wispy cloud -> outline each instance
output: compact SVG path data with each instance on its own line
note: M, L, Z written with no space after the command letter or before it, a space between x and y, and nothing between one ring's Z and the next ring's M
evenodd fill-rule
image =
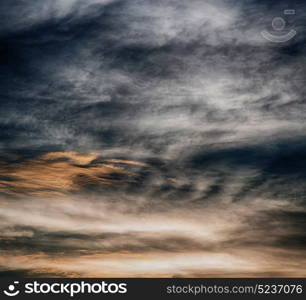
M2 270L15 270L24 274L46 274L64 276L304 276L297 263L305 260L305 138L305 84L305 43L304 22L299 15L288 21L288 28L294 27L299 34L285 45L273 45L259 34L265 28L270 28L272 18L282 12L284 1L154 1L138 0L116 1L96 0L18 1L14 3L5 0L0 3L0 65L2 70L0 74L0 201L2 254Z

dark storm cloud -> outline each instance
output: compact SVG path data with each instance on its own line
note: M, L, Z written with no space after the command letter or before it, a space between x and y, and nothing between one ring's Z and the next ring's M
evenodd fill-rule
M49 252L77 249L82 241L87 241L86 251L127 252L147 255L147 252L208 252L212 255L224 248L230 253L242 251L260 262L258 255L250 252L260 239L263 253L273 258L271 266L252 267L249 263L250 272L272 274L277 269L276 247L297 258L305 245L305 238L299 228L304 228L305 180L304 150L305 146L305 23L301 13L306 7L301 0L290 5L284 1L153 1L139 0L113 1L101 0L13 1L3 0L0 5L0 190L4 205L0 209L4 221L0 227L7 233L16 226L28 226L32 235L19 236L3 238L7 251L24 249L6 264L17 270L22 264L15 258L26 253L24 268L36 270L45 265L50 267L50 273L61 273L49 264ZM288 27L297 29L297 36L286 44L276 45L264 39L260 33L263 29L271 29L271 20L288 8L296 8L297 14L287 18ZM192 231L207 230L208 235L191 237L184 230L190 226ZM152 214L142 233L136 219ZM73 274L78 273L66 260L62 268ZM224 232L216 234L214 243L210 238L219 223ZM181 265L184 274L202 273ZM177 272L169 265L164 272L171 275ZM112 218L101 217L99 209L105 210ZM173 210L175 216L168 225L169 213ZM146 273L140 267L134 273L140 275ZM210 219L205 223L197 212ZM164 232L159 222L165 222L167 228ZM262 238L265 231L272 232L266 239ZM188 222L184 224L184 217L190 211ZM226 228L232 223L236 226L232 231ZM37 263L31 262L31 254L36 257ZM228 272L237 272L227 265ZM253 217L249 224L244 218ZM275 227L283 228L280 233ZM222 263L228 260L222 256ZM279 273L286 273L285 267ZM238 235L237 239L228 236Z
M156 251L163 251L178 252L200 250L211 250L217 247L221 247L221 245L204 245L197 241L190 238L172 235L166 236L161 238L146 233L136 232L132 232L123 234L117 233L91 234L91 235L69 232L56 232L52 233L38 231L34 228L26 228L26 230L21 228L16 228L12 230L5 228L5 233L1 238L2 250L21 250L25 253L42 252L52 255L56 255L60 254L70 256L86 255L88 250L98 253L112 253L121 252L140 253Z
M178 136L188 136L193 133L192 142L203 144L203 134L218 130L224 132L221 126L236 127L237 117L245 124L258 115L271 120L271 113L259 104L261 100L273 96L278 115L282 113L277 104L287 103L286 94L292 92L290 85L282 87L283 82L276 82L265 74L268 68L272 74L288 63L279 66L280 50L269 47L255 34L259 32L258 24L239 24L245 9L239 4L232 7L221 2L203 4L199 0L192 3L157 2L153 4L145 1L135 1L108 3L93 1L95 6L86 5L81 1L57 1L55 5L19 3L24 9L36 12L39 5L46 7L44 17L37 20L33 16L31 20L35 27L23 23L10 35L3 38L4 64L10 64L3 74L3 90L9 99L2 104L4 130L10 138L3 141L4 147L27 147L34 148L55 145L60 149L66 148L70 145L86 149L103 145L136 147L144 148L149 151L159 148L164 151L171 145L176 148ZM218 105L218 98L224 96L229 107ZM241 74L255 76L255 82L241 78ZM291 76L290 65L282 70L286 76ZM210 131L203 128L212 122L215 126ZM58 6L67 8L61 14L57 14ZM263 82L267 82L266 91L261 88ZM215 16L211 17L208 12L220 13ZM184 17L187 12L195 18ZM237 103L233 103L232 97L238 98ZM203 5L203 12L198 12L200 6ZM254 25L254 32L249 32ZM12 31L15 24L12 20ZM294 117L298 112L293 110ZM83 9L83 13L76 12ZM241 117L241 108L244 113Z

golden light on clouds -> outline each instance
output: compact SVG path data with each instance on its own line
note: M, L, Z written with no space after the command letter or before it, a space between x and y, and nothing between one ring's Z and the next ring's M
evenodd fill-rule
M0 193L15 196L53 195L56 196L79 190L83 187L89 185L109 185L119 183L118 180L113 179L108 175L116 174L129 176L133 176L133 173L127 170L123 165L132 165L144 167L149 167L147 164L135 161L126 160L109 159L102 163L92 163L100 156L96 153L57 152L50 152L39 157L15 162L2 162L0 165Z
M304 210L289 201L280 202L269 199L256 198L242 202L209 201L198 204L175 201L165 201L157 195L154 199L152 191L156 190L156 180L146 187L146 193L125 192L125 187L138 176L150 172L156 168L144 162L127 159L103 157L100 153L52 152L27 159L16 155L4 155L0 165L0 205L0 241L4 246L0 251L0 264L2 270L19 270L31 276L78 277L186 277L291 276L306 276L305 270L300 269L299 265L306 262L306 258L302 248L291 249L289 244L282 245L284 237L293 236L299 233L282 218L270 218L270 213L275 215L276 211L296 212ZM169 176L164 176L164 182L179 187L181 181ZM115 188L108 194L108 187Z
M0 226L6 234L1 236L1 240L12 248L1 250L0 255L5 258L0 261L3 270L21 270L32 276L102 277L190 277L289 276L306 276L305 270L298 267L302 263L306 263L306 259L302 249L279 248L275 243L278 238L292 234L289 229L274 221L273 230L267 233L265 225L268 219L263 219L261 225L256 224L257 219L263 218L259 201L245 205L240 203L229 205L225 208L214 204L201 209L189 207L180 208L176 207L145 211L137 201L126 204L125 201L113 202L104 197L76 197L70 196L68 201L45 201L41 198L34 197L30 199L9 202L0 207L0 216L6 216L0 222ZM271 204L270 211L275 208ZM134 210L129 209L132 204ZM28 245L25 249L24 242Z
M0 1L0 95L0 277L7 274L24 276L153 277L296 276L306 276L306 139L305 30L300 30L295 38L283 44L272 44L261 37L260 32L269 22L269 16L279 14L280 5L265 1L188 0L180 1L57 0L17 1ZM300 15L293 24L302 29L306 20ZM306 1L298 1L299 11L306 11Z

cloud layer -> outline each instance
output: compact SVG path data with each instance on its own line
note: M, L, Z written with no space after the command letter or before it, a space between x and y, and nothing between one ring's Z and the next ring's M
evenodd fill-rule
M13 1L3 0L0 5L0 160L1 270L22 275L78 276L306 276L299 266L305 261L305 145L305 22L299 13L306 8L302 1L295 2L296 16L284 16L281 12L289 7L284 1L191 1L101 0ZM287 20L286 31L294 27L298 34L295 38L281 45L265 40L260 33L264 29L271 30L271 19L281 15Z

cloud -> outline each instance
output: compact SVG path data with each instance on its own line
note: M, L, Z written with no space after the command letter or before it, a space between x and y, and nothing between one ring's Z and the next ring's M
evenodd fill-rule
M58 153L51 152L34 159L27 159L23 161L13 162L2 162L0 166L1 173L0 184L0 191L2 194L20 197L24 195L39 195L65 195L65 193L78 191L84 188L107 185L119 185L124 183L125 178L134 176L133 172L128 171L123 167L131 165L145 167L150 167L144 163L114 159L95 163L94 161L99 158L99 155L94 153L83 154L72 152L56 152Z
M299 16L287 23L298 31L297 37L284 45L275 45L263 39L260 33L263 28L270 29L272 17L281 13L284 2L242 1L145 1L60 0L56 1L2 1L0 5L0 64L2 71L0 75L0 194L2 255L7 259L1 261L2 270L24 274L68 276L192 276L304 276L297 262L305 260L305 221L305 168L304 164L305 132L304 42L303 19Z
M282 218L275 219L275 212L281 208L285 210L302 211L288 202L282 206L276 201L262 208L265 200L258 200L253 203L245 203L222 206L209 205L205 210L185 207L152 212L130 212L124 202L108 205L101 198L96 201L88 199L72 199L68 202L42 200L38 201L23 201L17 204L8 204L1 208L1 215L6 217L1 227L5 233L0 236L4 246L1 251L3 257L2 268L8 270L21 269L37 276L48 274L55 276L104 276L119 277L142 276L146 277L155 276L191 276L205 272L206 276L246 276L270 276L273 272L279 276L304 276L303 270L297 271L297 267L304 258L303 246L290 248L288 237L296 231L295 227L288 227ZM11 228L3 227L4 224L10 224ZM287 246L281 245L284 238ZM141 219L142 226L138 227Z
M117 0L91 0L87 1L79 0L56 0L52 1L48 0L43 2L35 0L30 2L21 0L14 3L4 0L1 4L2 18L1 23L2 27L0 32L3 34L9 33L13 33L17 31L28 30L35 26L43 25L46 22L57 22L63 18L84 17L94 14L95 9L99 8L116 1Z

